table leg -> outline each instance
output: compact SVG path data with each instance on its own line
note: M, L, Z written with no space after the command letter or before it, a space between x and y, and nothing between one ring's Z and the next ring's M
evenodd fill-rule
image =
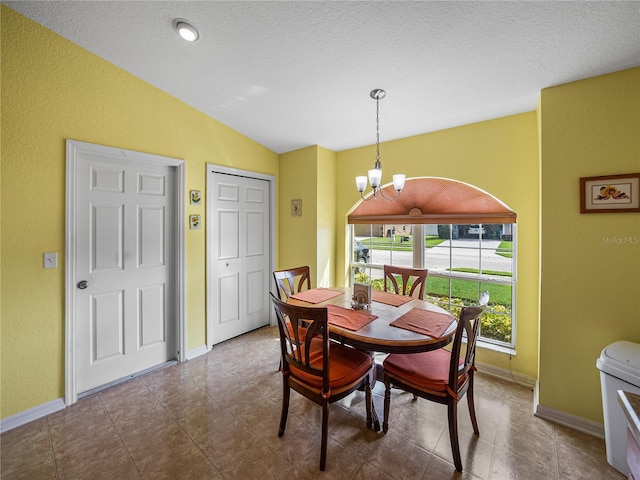
M372 393L371 398L371 414L372 418L373 428L376 432L380 431L380 424L375 407L374 396ZM377 380L381 380L382 378L378 372L382 369L382 366L374 363L373 373L370 377L370 382L372 391ZM370 428L371 428L371 425L366 425Z
M375 405L372 398L371 405L371 410L373 426L374 431L379 432L380 430L380 423L375 409ZM369 428L371 428L370 425Z

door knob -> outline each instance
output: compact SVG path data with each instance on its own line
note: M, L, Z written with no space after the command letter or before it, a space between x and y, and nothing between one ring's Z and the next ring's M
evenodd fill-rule
M80 289L86 289L88 286L88 282L85 280L83 280L77 283L77 287Z

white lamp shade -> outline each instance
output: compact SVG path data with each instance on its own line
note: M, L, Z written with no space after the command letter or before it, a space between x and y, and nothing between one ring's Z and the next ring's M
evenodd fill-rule
M394 174L393 177L393 182L395 190L399 192L404 188L405 180L406 176L403 174Z
M381 181L382 174L382 170L380 169L375 168L368 171L368 174L369 182L372 188L375 188L379 186Z
M365 176L356 176L356 180L355 178L357 188L360 193L364 192L366 188L367 184L367 177Z

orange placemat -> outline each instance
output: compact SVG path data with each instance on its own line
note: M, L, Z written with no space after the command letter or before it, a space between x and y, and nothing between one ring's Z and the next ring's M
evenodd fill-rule
M327 305L328 313L328 323L343 328L354 331L358 330L372 321L378 317L360 310L354 310L341 307L334 305Z
M390 323L390 325L420 333L435 338L439 338L447 329L455 319L451 314L433 312L417 308L413 308L402 316Z
M291 296L291 298L314 304L320 303L345 293L341 290L336 290L325 288L315 288L300 292L299 292Z
M395 294L381 291L373 290L372 293L372 300L376 302L382 303L394 306L400 306L413 300L413 297Z

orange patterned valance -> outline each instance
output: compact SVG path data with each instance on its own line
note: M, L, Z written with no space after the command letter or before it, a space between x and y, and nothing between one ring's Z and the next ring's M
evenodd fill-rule
M379 223L392 224L475 224L516 223L517 214L495 197L476 187L466 183L450 179L437 177L420 177L407 179L399 199L392 203L381 198L359 202L348 215L348 224L374 224ZM392 184L383 187L385 195L393 198L396 194Z

